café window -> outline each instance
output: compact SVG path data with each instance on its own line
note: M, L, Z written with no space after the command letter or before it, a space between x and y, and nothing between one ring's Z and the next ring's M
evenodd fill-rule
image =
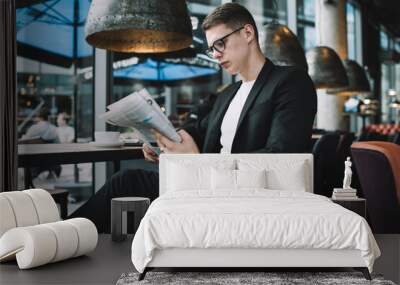
M273 19L278 20L282 25L287 23L287 0L280 1L260 0L251 1L245 0L236 0L232 2L238 3L246 7L250 12L253 16L256 22L256 24L259 30L261 36L262 26L267 24Z
M297 0L296 4L297 6L297 36L304 49L307 50L311 48L316 46L315 18L315 0Z
M391 54L395 53L395 41L393 37L381 26L380 37L380 52L382 60L381 67L381 116L382 122L391 123L398 122L398 110L393 103L399 98L398 96L399 90L395 88L397 88L396 77L398 78L397 71L398 70L396 62L392 58Z
M348 57L349 59L356 60L356 8L354 4L347 2L346 7L347 32L348 53Z
M388 50L389 48L389 36L382 27L380 33L380 44L381 50Z
M93 63L93 48L86 43L84 36L84 26L91 0L71 0L67 1L49 0L47 1L17 1L16 14L17 59L18 133L19 143L36 142L37 137L41 143L56 143L83 142L91 140L93 131L93 77L91 72ZM53 168L33 169L33 183L35 187L42 187L47 189L57 188L57 185L72 181L82 184L86 183L87 188L91 188L92 178L91 164L83 164L78 166L70 165L57 166ZM40 129L40 133L28 131L41 120L48 121L44 129ZM19 177L19 187L24 189L22 173ZM47 132L45 136L41 134Z
M395 90L397 90L398 91L397 98L400 102L400 63L396 63L395 68ZM395 49L398 54L400 54L400 40L399 38L395 44Z

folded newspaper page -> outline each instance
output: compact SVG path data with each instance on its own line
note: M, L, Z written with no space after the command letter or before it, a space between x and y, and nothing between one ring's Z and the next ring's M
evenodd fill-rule
M107 107L108 111L99 117L106 120L106 122L116 126L127 127L133 128L137 134L139 139L150 145L150 142L156 141L155 137L151 131L153 128L166 137L175 142L181 142L181 139L172 124L156 102L145 88L141 90L133 93L112 104Z

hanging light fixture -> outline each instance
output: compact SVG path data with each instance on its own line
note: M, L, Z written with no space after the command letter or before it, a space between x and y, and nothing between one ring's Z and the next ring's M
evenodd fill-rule
M311 49L307 51L306 56L307 61L309 69L309 74L313 81L316 88L324 89L331 88L338 88L348 86L349 81L347 76L346 71L341 60L337 54L334 50L328 47L324 46L319 46Z
M187 8L185 0L176 0L172 1L158 0L93 0L90 7L85 27L86 39L89 44L99 48L123 52L152 53L169 52L178 50L189 47L192 42L192 30L191 21L188 15Z
M348 87L341 89L343 90L327 90L330 92L334 92L336 91L337 95L342 96L366 95L369 95L370 91L370 85L364 70L356 61L347 59L343 61L343 62L349 82Z
M270 23L266 25L263 29L265 33L265 38L261 44L262 50L263 52L274 64L284 66L297 66L302 68L307 71L308 67L304 51L296 36L294 34L287 26L280 24L275 20Z

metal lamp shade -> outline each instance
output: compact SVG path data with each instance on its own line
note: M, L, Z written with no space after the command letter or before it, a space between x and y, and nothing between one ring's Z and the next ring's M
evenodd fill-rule
M333 49L323 46L319 46L311 49L307 51L306 56L309 69L309 74L313 81L316 88L337 88L344 87L348 86L348 78L345 69L341 60L337 54Z
M90 7L85 28L86 39L88 43L98 48L124 52L151 53L169 52L178 50L189 47L192 42L192 28L185 0L176 0L172 1L158 0L93 0Z
M349 96L358 95L371 92L370 87L366 74L364 70L356 61L347 59L343 61L344 66L348 77L349 83L349 87L343 93L342 91L340 95L345 96Z
M261 44L262 50L266 57L268 57L275 65L288 66L297 66L302 68L307 71L308 67L304 51L296 36L292 32L287 26L279 24L280 23L274 21L265 26L264 25L265 38Z
M366 74L364 70L356 61L347 59L343 61L343 62L349 82L349 84L347 87L337 88L332 88L327 90L328 93L334 93L339 96L346 96L346 97L358 95L370 95L370 86Z

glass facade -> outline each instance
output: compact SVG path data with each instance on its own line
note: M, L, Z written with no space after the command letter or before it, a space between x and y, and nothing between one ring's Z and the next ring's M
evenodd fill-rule
M395 66L395 75L396 73L395 80L395 90L397 90L398 94L398 100L400 100L400 63L397 63ZM400 40L398 40L395 44L395 48L396 52L400 54Z
M315 0L297 0L297 36L304 49L307 50L311 48L316 46L316 42L315 19Z
M382 50L389 50L389 37L387 33L383 30L381 30L380 33L380 46Z
M84 24L91 1L87 0L60 1L50 0L39 3L27 1L23 4L19 5L16 11L17 41L17 58L18 136L20 143L65 143L77 141L90 141L93 133L93 77L91 72L94 59L92 47L87 44L84 38ZM34 186L49 189L60 187L67 182L73 181L91 191L92 175L91 164L83 164L78 166L70 165L65 165L40 169L31 169ZM23 188L23 174L20 170L19 181L19 187ZM40 123L47 120L46 124Z
M349 59L356 60L356 8L354 4L347 2L346 9L347 30L347 35L348 53L348 57Z
M287 23L287 1L285 0L280 1L260 0L236 0L232 2L238 3L246 7L252 14L256 22L258 29L262 32L262 26L268 24L271 20L275 19L279 21L282 25Z
M382 64L381 67L381 118L383 122L388 122L390 119L390 112L389 105L390 99L388 95L388 92L391 87L391 65L387 64Z
M399 94L400 92L399 86L400 72L399 64L395 62L392 58L393 54L396 50L396 43L394 38L383 29L382 26L380 34L380 42L381 54L386 54L385 57L386 59L381 65L381 118L382 122L392 123L399 122L399 110L393 106L394 101L399 100L400 98Z
M262 43L265 42L265 35L263 27L269 23L274 20L278 21L281 24L287 24L288 21L287 16L287 1L285 0L280 1L258 0L253 1L245 0L236 0L232 2L238 3L246 7L250 11L253 16L257 26L259 37L259 42L263 45Z

